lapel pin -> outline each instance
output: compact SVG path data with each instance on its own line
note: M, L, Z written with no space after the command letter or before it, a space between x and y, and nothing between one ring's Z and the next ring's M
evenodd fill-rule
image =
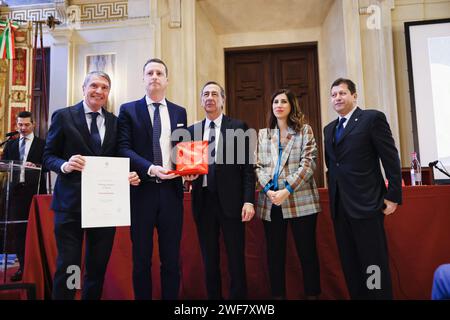
M355 121L358 121L358 118L355 118Z

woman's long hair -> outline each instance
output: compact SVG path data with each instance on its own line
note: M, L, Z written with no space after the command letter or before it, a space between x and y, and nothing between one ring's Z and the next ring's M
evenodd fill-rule
M276 96L283 93L287 96L289 104L290 104L291 108L287 121L288 126L298 133L302 130L303 125L306 124L305 116L300 110L298 99L292 91L288 89L279 89L274 92L271 98L271 102L270 106L268 126L271 130L272 129L276 128L277 124L277 119L274 114L273 109L273 102Z

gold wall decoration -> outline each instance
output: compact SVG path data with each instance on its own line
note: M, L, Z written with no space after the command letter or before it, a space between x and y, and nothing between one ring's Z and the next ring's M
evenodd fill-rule
M12 60L5 59L0 61L0 138L3 138L5 133L15 130L16 115L21 111L31 110L32 82L32 73L33 65L32 61L31 28L31 23L19 24L19 28L14 32L15 46L15 52L16 58ZM1 28L0 32L4 32Z
M122 2L98 3L84 4L80 4L81 14L81 18L80 16L82 22L86 21L107 20L111 20L124 19L128 17L128 5L126 0Z
M24 90L13 90L11 93L11 101L14 102L25 102L27 97L27 92Z

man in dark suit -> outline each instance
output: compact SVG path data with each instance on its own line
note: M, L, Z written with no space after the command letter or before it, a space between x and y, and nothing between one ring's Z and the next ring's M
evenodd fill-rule
M252 161L252 155L248 143L241 145L237 143L237 136L229 135L230 129L233 134L238 130L243 134L248 128L246 124L241 121L230 118L222 113L225 100L224 90L218 83L210 81L204 85L201 95L201 105L205 109L206 119L188 128L194 140L209 140L209 150L210 162L207 175L201 175L192 182L192 206L201 248L206 275L206 283L208 298L216 300L222 299L222 292L220 268L220 253L219 236L222 231L227 254L230 277L230 299L245 299L247 294L245 267L245 222L249 221L254 217L255 177ZM233 151L235 156L229 157ZM246 161L238 161L239 157Z
M123 104L120 109L119 118L119 132L118 137L119 155L130 158L131 169L137 171L143 183L131 191L131 234L133 258L133 284L135 299L142 300L152 299L152 290L151 267L153 248L153 231L156 226L158 232L159 253L161 264L161 278L162 298L173 300L178 298L180 279L179 254L183 216L183 191L182 178L174 174L168 174L168 170L173 169L171 154L176 142L171 139L172 132L179 128L187 128L187 117L185 109L167 100L165 96L168 83L168 68L162 60L154 58L145 63L143 69L143 78L146 94L142 99Z
M33 131L35 126L31 112L23 111L18 114L16 120L17 128L20 134L20 138L9 141L6 145L3 154L3 160L7 160L24 161L26 167L34 167L41 166L45 142L46 141L34 135ZM13 187L11 201L11 215L8 220L13 221L23 221L28 220L28 214L33 195L47 193L44 169L42 168L40 176L37 171L31 170L25 172L14 180L18 182ZM22 279L25 253L25 242L27 223L16 223L11 225L14 233L14 241L17 255L19 262L19 270L11 277L11 281L19 281Z
M93 71L86 75L83 86L84 100L73 106L60 109L54 112L46 143L44 154L44 163L46 167L58 174L55 185L51 207L55 213L55 235L58 252L56 271L54 276L52 299L74 299L75 288L69 288L67 284L68 278L71 274L69 266L81 266L81 259L83 239L86 235L85 254L85 273L82 291L82 299L97 300L101 298L105 272L112 249L116 229L112 227L81 229L81 173L85 164L85 156L117 156L116 138L117 130L117 119L115 115L105 110L106 105L111 86L110 78L105 72ZM136 185L140 182L137 174L132 172L129 177L131 185Z
M356 103L357 94L355 85L351 80L339 78L331 85L331 102L339 117L324 128L325 144L325 159L328 170L328 182L330 205L341 262L351 299L392 299L392 288L386 239L384 225L384 216L393 213L402 200L401 179L401 169L399 157L390 128L383 113L375 110L361 110ZM388 184L387 189L381 170L380 161L381 159Z

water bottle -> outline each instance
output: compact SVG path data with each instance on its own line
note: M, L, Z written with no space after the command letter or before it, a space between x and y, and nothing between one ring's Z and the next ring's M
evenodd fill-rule
M411 175L411 186L423 185L422 184L421 166L416 154L418 153L414 152L411 155L411 167L410 171Z

